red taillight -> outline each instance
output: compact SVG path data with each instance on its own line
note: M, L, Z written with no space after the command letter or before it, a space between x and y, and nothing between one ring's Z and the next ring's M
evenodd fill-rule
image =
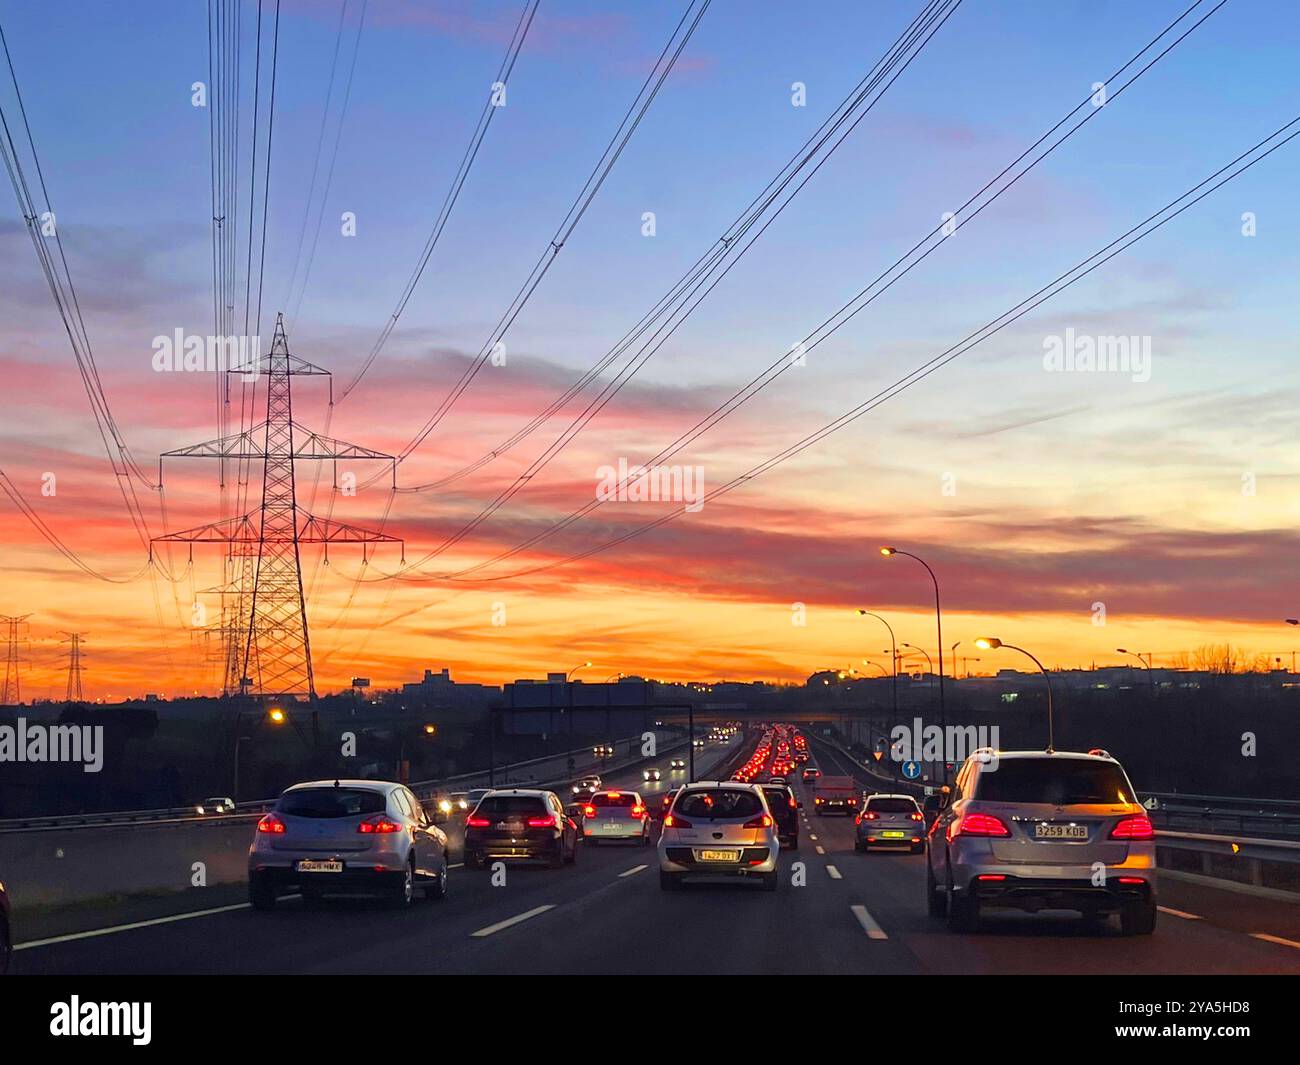
M878 820L880 815L875 812L868 810L864 810L859 816L857 820Z
M1145 883L1144 879L1139 877L1118 877L1118 883L1126 885L1141 885Z
M401 831L403 827L401 823L381 814L362 821L358 824L357 831L363 834L391 834Z
M1003 874L981 874L976 877L976 881L1004 881L1008 878Z
M588 818L596 816L596 808L590 804L583 807L583 816Z
M1137 841L1148 841L1154 839L1154 826L1147 815L1139 814L1123 817L1111 831L1110 838Z
M948 838L953 839L960 835L992 837L1008 837L1010 833L1008 827L1000 818L986 813L972 812L955 821L949 831Z
M489 818L470 815L466 821L466 826L473 828L487 828L490 824Z
M532 817L528 818L526 823L529 828L551 828L558 827L558 822L554 814L542 817Z
M797 800L791 795L788 800L788 806L791 808L797 808Z
M915 812L910 815L911 819L918 822L923 821L924 818L922 813L918 812Z
M767 814L763 814L751 819L742 826L747 829L755 829L770 828L774 824L772 817Z
M645 807L641 805L634 805L631 809L632 816L639 819L645 817L646 813Z
M679 815L675 815L670 813L665 816L663 824L665 828L673 828L688 829L693 827L692 823L684 819Z
M261 818L257 824L257 830L259 833L282 834L286 833L286 825L274 814L266 814Z

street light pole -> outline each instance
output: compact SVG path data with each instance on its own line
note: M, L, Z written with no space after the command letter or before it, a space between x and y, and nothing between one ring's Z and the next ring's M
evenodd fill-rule
M1049 674L1041 662L1031 653L1023 648L1003 642L996 638L990 637L983 637L976 640L976 645L982 649L995 649L1004 648L1013 650L1025 655L1037 666L1044 677L1046 684L1048 724L1048 743L1046 749L1048 753L1054 753L1054 726L1052 688Z
M1153 675L1151 662L1152 654L1148 652L1145 660L1141 653L1128 650L1124 648L1116 648L1117 652L1137 658L1147 671L1149 683L1153 696L1157 691Z
M898 654L894 631L886 619L880 615L861 608L857 611L860 616L866 616L875 618L885 625L891 637L891 661L893 682L892 687L892 697L895 722L898 716Z
M946 713L944 683L944 668L942 651L943 645L940 595L939 584L932 568L920 557L908 552L889 546L880 548L882 556L902 555L911 558L923 566L931 578L934 590L938 655L939 699L940 722L941 728L946 736ZM943 774L945 785L948 779L947 764L945 760Z

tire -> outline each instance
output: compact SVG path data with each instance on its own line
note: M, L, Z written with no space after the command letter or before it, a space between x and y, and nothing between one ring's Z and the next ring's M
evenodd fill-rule
M274 910L277 899L277 894L274 887L265 875L251 874L248 883L250 904L254 910L266 912Z
M11 935L9 927L4 920L0 918L0 976L7 974L13 954Z
M1121 933L1126 936L1143 935L1153 934L1156 925L1157 917L1157 909L1153 899L1128 904L1120 911L1120 921Z
M912 854L924 854L926 850L926 845L923 843L912 846L911 851Z
M972 933L977 930L979 919L979 900L970 896L958 897L954 890L949 876L946 904L946 915L947 925L950 931L960 933Z
M484 856L474 853L466 853L463 860L465 868L473 870L480 870L486 868L486 860Z
M577 838L575 834L574 841L570 849L570 853L566 861L567 864L572 865L576 864L577 852Z
M946 905L943 895L939 893L930 863L926 862L926 879L927 911L930 917L937 918L945 916L946 910Z
M855 840L854 848L856 853L866 853L868 848L859 840Z
M448 891L448 862L444 852L440 873L435 882L425 887L425 899L439 901L446 898Z
M551 869L561 869L567 862L565 858L563 836L557 842L556 847L548 859L548 864Z
M682 874L669 872L660 870L660 885L662 890L667 891L675 891L680 890L682 883L681 878Z
M394 909L406 909L410 907L415 895L415 864L413 856L408 859L401 883L397 887L390 889L389 902Z
M762 874L761 878L763 890L767 892L775 892L778 887L778 873L774 871L770 873Z

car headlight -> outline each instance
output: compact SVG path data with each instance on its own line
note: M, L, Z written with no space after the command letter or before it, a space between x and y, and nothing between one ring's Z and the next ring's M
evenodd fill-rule
M441 800L438 805L439 810L444 813L449 813L452 809L452 804L447 800Z

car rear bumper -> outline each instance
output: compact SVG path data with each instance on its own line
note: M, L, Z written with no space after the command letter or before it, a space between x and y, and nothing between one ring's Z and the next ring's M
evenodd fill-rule
M528 838L500 838L467 836L465 842L465 854L467 859L476 858L489 860L506 859L532 860L549 859L563 849L562 836L558 835L534 839Z
M700 861L695 858L697 848L687 845L672 845L659 848L660 871L715 876L742 876L774 872L777 867L778 849L764 846L753 846L739 847L739 856L737 862Z
M910 849L925 843L925 835L919 824L913 831L901 830L906 834L901 838L885 838L882 833L886 831L899 831L897 830L884 830L865 832L859 827L856 838L860 845L874 849Z
M584 840L638 840L644 837L646 833L645 824L639 821L619 822L617 828L609 828L602 824L584 824L582 830Z
M249 878L270 885L277 893L295 889L305 892L309 891L324 894L362 894L385 893L400 886L405 876L405 862L395 868L380 865L362 866L345 862L344 871L337 873L299 873L295 867L260 863L249 867Z
M994 861L954 861L952 867L954 889L958 895L973 895L992 905L1000 905L1032 910L1051 908L1109 911L1129 902L1156 898L1158 887L1157 871L1153 845L1133 845L1125 862L1106 865L998 863Z

